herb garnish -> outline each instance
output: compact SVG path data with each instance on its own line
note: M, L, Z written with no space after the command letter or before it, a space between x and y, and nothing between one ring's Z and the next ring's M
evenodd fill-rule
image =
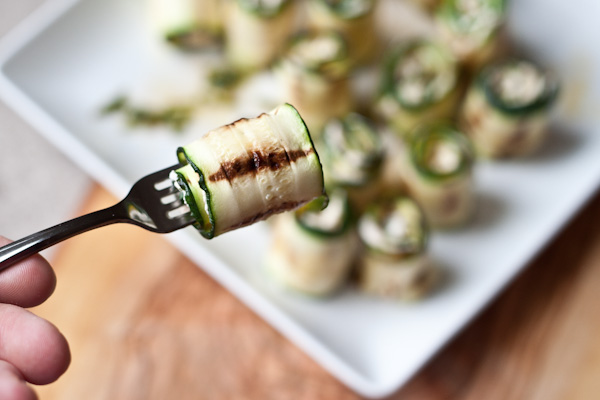
M142 126L155 126L164 125L169 127L176 131L181 132L191 120L193 111L193 107L184 105L171 106L163 109L146 109L131 105L126 96L121 95L117 97L107 105L103 107L101 111L103 115L108 115L118 113L124 114L128 124L133 127Z

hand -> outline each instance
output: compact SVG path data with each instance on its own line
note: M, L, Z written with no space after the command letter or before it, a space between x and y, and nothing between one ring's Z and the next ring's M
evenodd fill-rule
M66 339L53 325L23 308L36 306L45 301L53 292L56 284L56 277L49 263L38 254L14 265L0 273L0 399L11 400L28 400L38 398L27 382L34 384L47 384L54 381L65 372L70 362L70 352ZM9 240L0 236L0 246L7 244Z

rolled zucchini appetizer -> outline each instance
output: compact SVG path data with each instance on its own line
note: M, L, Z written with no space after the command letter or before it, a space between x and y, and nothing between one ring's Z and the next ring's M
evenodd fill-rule
M349 50L349 56L354 64L363 64L371 60L378 50L378 39L375 27L376 27L375 15L374 11L376 2L375 0L310 0L308 3L308 15L309 23L312 29L321 30L331 29L340 32L348 44Z
M308 131L298 112L288 103L252 119L243 119L212 131L188 145L178 149L178 157L183 166L173 172L172 177L176 185L184 194L184 199L196 221L194 225L204 237L209 239L228 231L251 224L277 213L293 209L324 194L324 184L321 165Z
M476 68L489 61L498 51L501 42L499 32L505 18L506 6L506 0L443 0L437 9L435 21L442 40L451 50L458 59L471 67Z
M149 0L149 14L154 28L162 38L176 47L187 50L195 50L210 46L214 46L220 42L222 34L222 20L220 0Z
M304 118L311 132L320 132L327 120L346 115L353 108L353 101L348 74L350 66L346 42L339 33L332 31L313 31L300 33L292 39L284 56L276 66L276 71L285 90L286 101L296 106Z
M474 200L472 171L474 162L474 155L471 143L465 135L449 125L441 123L422 125L411 135L407 146L406 163L404 170L404 179L406 187L411 195L420 205L423 210L429 224L433 228L452 228L466 223L471 215L474 208Z
M458 85L459 78L457 65L453 57L443 48L431 42L418 40L406 44L393 51L385 64L382 79L381 95L376 109L385 119L389 121L400 135L404 136L416 126L423 122L452 116L456 107L456 102L459 94Z
M326 186L340 186L346 189L353 206L358 209L363 209L365 205L372 201L377 194L377 182L384 155L383 142L373 123L362 115L355 113L351 113L342 118L330 120L324 128L319 140L316 144L320 154L323 166Z
M319 207L304 207L293 214L285 214L277 219L273 232L273 240L267 255L267 266L274 278L285 286L307 294L321 296L328 295L340 288L345 282L355 259L359 242L351 221L351 215L347 198L343 190L335 190L330 193L329 206L320 212Z
M379 296L409 300L419 298L425 295L433 286L438 272L427 256L426 251L428 236L428 228L424 217L418 205L409 197L399 196L372 205L360 218L358 224L358 234L365 248L360 267L360 287L365 292Z
M529 155L539 148L546 135L549 112L557 96L559 85L555 77L532 62L521 59L514 59L493 64L481 72L469 91L461 115L464 130L471 138L478 154L484 157L495 158Z
M294 2L290 0L227 0L225 20L225 54L230 63L235 67L244 71L252 71L266 67L279 57L294 28Z

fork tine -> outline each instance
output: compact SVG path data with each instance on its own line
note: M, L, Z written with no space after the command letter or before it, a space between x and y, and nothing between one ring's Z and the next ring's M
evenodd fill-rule
M178 208L182 206L187 206L183 200L184 199L176 199L171 202L167 203L163 203L166 208L170 210L172 210Z
M160 197L160 200L162 204L167 205L171 205L175 202L183 199L183 195L181 192L175 191Z
M160 192L164 190L168 190L173 186L172 182L169 178L168 176L163 178L159 177L155 177L157 178L154 184L154 189Z
M193 222L193 218L191 215L189 208L183 204L179 205L181 206L168 210L166 214L169 219L173 220L177 220L182 222L184 221L188 221Z
M169 176L171 172L179 167L179 165L175 165L145 176L136 182L128 195L124 200L125 204L134 205L135 209L137 213L135 217L129 212L130 221L151 231L164 233L173 231L189 225L195 220L191 215L189 209L185 204L183 200L183 194L174 185Z
M169 187L159 190L157 190L159 194L166 196L166 195L176 193L180 191L174 186L172 182L171 181L171 185Z

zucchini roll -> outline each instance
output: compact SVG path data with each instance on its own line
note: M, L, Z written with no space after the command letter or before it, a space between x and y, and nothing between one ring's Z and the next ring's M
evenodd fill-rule
M384 297L398 298L407 300L419 298L426 294L432 287L438 272L427 256L426 251L428 236L428 228L424 217L418 205L410 197L399 196L373 204L361 217L358 222L358 234L365 248L360 267L360 287L365 292Z
M266 67L279 57L294 28L294 5L292 0L227 0L227 5L225 19L225 55L232 65L241 70L252 71Z
M349 78L349 62L346 42L339 33L332 31L312 31L301 33L294 37L290 43L287 51L278 64L276 69L286 93L286 100L298 108L312 132L320 132L326 121L332 118L343 116L350 112L353 102Z
M363 64L369 61L375 54L378 48L378 39L375 27L376 25L374 12L376 0L310 0L308 4L308 17L311 28L318 30L324 30L331 29L340 32L344 37L348 44L349 52L350 57L355 64Z
M459 60L470 66L475 68L490 60L498 51L500 40L499 30L505 20L506 0L443 0L437 10L435 21L442 40L444 41Z
M334 190L330 194L328 207L323 210L318 207L305 206L293 214L288 213L277 218L273 231L273 240L267 256L266 265L276 280L286 286L304 293L321 296L329 294L338 289L345 283L354 261L358 247L358 238L351 222L351 214L347 198L343 190Z
M154 27L166 41L181 49L194 50L219 44L222 34L222 21L220 0L149 0L150 14Z
M424 125L417 129L410 137L407 146L406 166L404 170L405 185L412 196L421 206L430 226L434 228L451 228L465 223L471 215L474 207L474 201L472 171L474 162L474 156L471 143L466 136L449 125L439 123Z
M462 112L461 118L465 131L471 138L478 153L484 157L495 158L528 155L535 151L543 141L546 134L549 111L556 98L559 86L556 78L530 61L512 59L489 66L482 71L469 90Z
M361 209L377 195L377 181L384 155L383 143L379 133L371 121L357 113L351 113L344 117L330 120L326 125L316 145L322 160L326 186L341 186L347 190L352 203L356 208Z
M453 57L444 49L432 42L417 40L406 44L393 51L386 63L383 72L381 94L377 110L384 118L390 122L400 135L404 136L420 123L441 118L448 118L453 114L459 93L458 86L459 77L457 65Z
M178 157L183 166L173 172L172 177L176 185L184 194L184 199L196 221L194 225L205 238L211 238L225 232L248 225L277 213L295 208L323 194L324 184L321 165L308 131L298 112L288 103L252 119L243 119L212 131L188 145L178 149Z

